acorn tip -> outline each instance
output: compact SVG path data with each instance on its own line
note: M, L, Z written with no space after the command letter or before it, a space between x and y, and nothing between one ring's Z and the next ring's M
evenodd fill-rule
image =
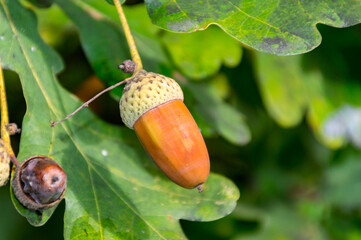
M203 190L202 185L198 185L200 186L197 186L197 191L198 189L199 193L203 192Z

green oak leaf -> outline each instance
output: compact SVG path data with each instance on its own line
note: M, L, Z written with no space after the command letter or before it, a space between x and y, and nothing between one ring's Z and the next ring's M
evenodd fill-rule
M69 177L65 196L66 206L64 221L64 239L71 239L185 239L178 220L183 219L202 221L209 221L225 216L233 210L239 197L239 191L233 183L220 175L212 174L204 185L204 191L201 195L195 190L187 190L177 186L166 178L156 167L142 149L133 131L108 124L100 120L90 111L86 109L64 123L51 128L49 124L49 120L59 120L82 103L58 84L55 75L63 68L62 61L56 53L42 41L37 31L35 14L13 0L0 0L0 57L4 68L11 69L19 74L28 111L24 117L20 148L18 158L20 162L30 156L41 155L51 157L63 167ZM38 226L46 223L54 208L40 214L23 208L14 198L14 204L20 214L24 215L31 224Z
M297 56L293 57L277 57L267 54L261 54L255 53L255 62L257 78L261 94L265 105L270 115L283 127L291 127L299 123L303 117L307 107L315 93L313 93L318 87L318 81L316 81L312 78L304 76L304 72L302 71L301 58Z
M361 6L359 1L351 0L337 1L319 0L281 1L245 0L241 1L237 0L201 0L197 1L179 0L167 1L169 0L145 0L148 11L153 23L164 29L175 32L191 32L206 29L209 25L214 24L219 26L230 35L245 44L257 50L273 54L280 55L300 54L311 50L318 46L321 41L321 36L316 27L316 24L321 23L336 27L347 27L361 22Z
M303 118L305 114L309 123L320 141L329 147L334 148L339 148L348 140L356 146L361 146L361 139L358 135L361 131L361 104L360 95L361 85L353 81L337 82L324 75L317 67L309 71L305 70L301 63L303 57L297 56L280 57L262 53L254 53L254 56L258 83L263 100L267 110L277 123L285 127L292 127L298 124Z
M212 75L218 72L223 63L229 67L234 67L239 64L242 54L242 48L238 42L225 34L218 27L211 27L206 30L197 32L190 34L185 34L165 33L162 38L163 42L170 54L176 66L178 66L185 76L195 79L201 79Z

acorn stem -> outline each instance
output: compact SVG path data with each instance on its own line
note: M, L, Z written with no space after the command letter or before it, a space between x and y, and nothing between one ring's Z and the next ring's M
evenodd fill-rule
M141 70L143 68L142 65L141 59L138 52L134 39L132 35L127 21L123 10L121 5L120 0L113 0L115 6L119 16L127 41L130 51L132 59L136 64L135 74Z
M50 121L51 125L51 127L53 127L58 124L63 122L64 121L68 119L82 109L88 107L90 103L106 92L107 92L124 83L128 81L131 78L128 78L111 86L103 90L90 99L84 103L74 111L66 116L66 117L61 120L56 122L52 121Z
M19 165L19 163L16 158L12 148L11 145L10 136L6 126L9 124L9 120L7 102L5 86L4 78L2 69L1 60L0 61L0 100L1 114L0 112L1 118L1 137L4 141L6 145L7 150L10 156L10 158L13 163L17 168Z

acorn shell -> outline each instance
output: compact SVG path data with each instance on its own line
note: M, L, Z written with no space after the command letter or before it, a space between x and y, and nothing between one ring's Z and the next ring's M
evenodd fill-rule
M122 97L120 101L120 111L123 122L130 128L134 128L139 139L145 149L153 160L158 166L172 181L185 188L197 188L202 191L201 186L208 178L210 167L208 152L205 143L198 127L192 116L183 102L183 93L180 87L173 79L154 73L149 73L143 70L129 81L124 89Z
M8 182L10 171L10 156L7 150L4 140L0 139L0 186L4 186Z
M153 160L157 165L172 181L185 188L193 188L198 187L206 181L208 177L210 169L210 165L208 152L205 143L198 127L192 116L182 101L178 100L174 100L163 104L143 114L136 122L134 127L138 137L144 147Z
M44 203L38 203L33 200L28 194L24 193L23 189L24 185L21 180L21 176L20 176L22 171L27 165L30 161L37 158L41 158L46 160L50 160L55 161L45 156L33 156L23 161L20 166L15 169L12 180L12 189L15 196L20 203L24 206L29 209L36 210L45 210L51 207L55 206L60 203L60 202L64 196L66 187L64 190L61 194L58 199L50 203L42 204Z
M128 82L124 89L120 102L120 109L121 117L125 125L130 128L133 129L134 124L144 113L164 103L174 100L179 100L183 101L183 93L177 82L172 79L161 75L143 70L138 73L130 80Z

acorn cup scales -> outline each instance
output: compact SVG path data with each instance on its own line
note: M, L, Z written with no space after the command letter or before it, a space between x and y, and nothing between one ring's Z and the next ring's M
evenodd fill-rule
M208 178L210 167L208 152L203 138L197 125L192 116L183 102L183 93L179 85L172 79L159 74L148 72L142 70L133 77L127 84L124 89L120 102L120 111L123 122L130 128L134 129L143 146L156 164L172 181L185 188L193 188L198 187L201 192L201 186Z
M5 143L1 138L0 141L0 187L6 185L7 181L8 182L10 171L10 156L6 148L6 144Z

